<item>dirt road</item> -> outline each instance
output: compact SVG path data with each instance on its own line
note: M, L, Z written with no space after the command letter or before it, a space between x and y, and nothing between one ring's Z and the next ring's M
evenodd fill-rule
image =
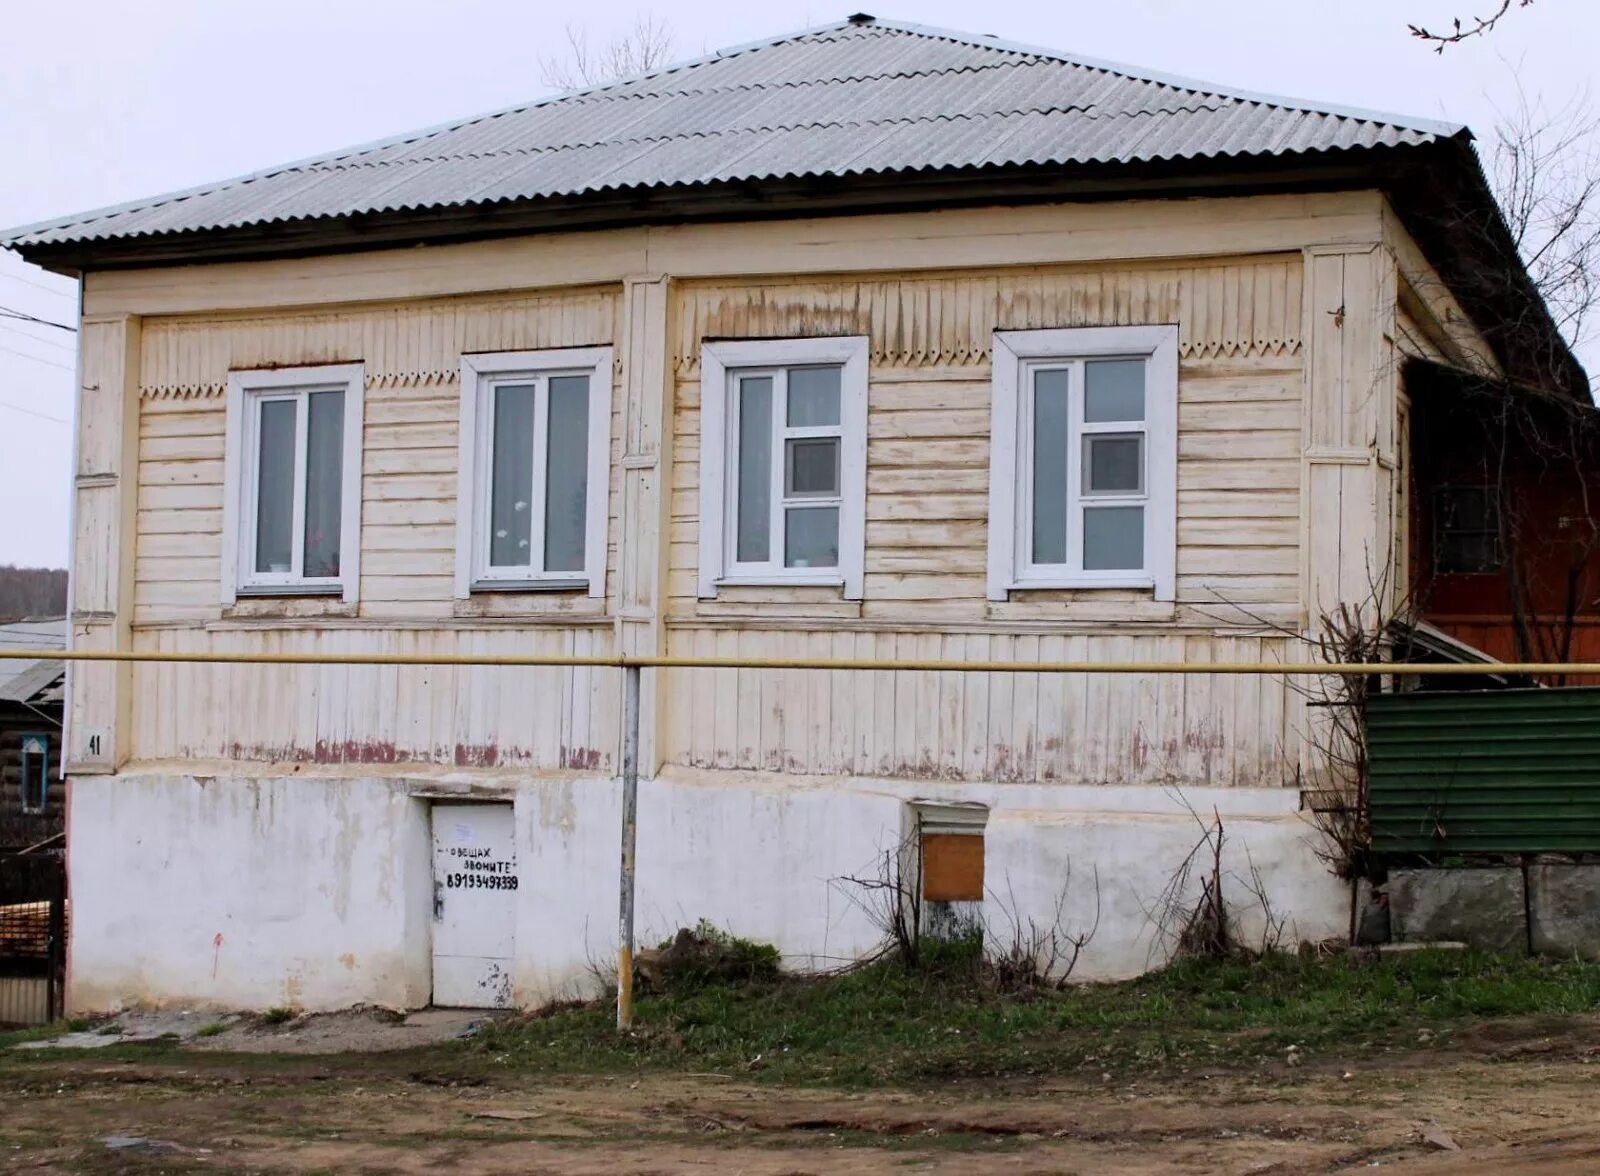
M845 1174L890 1172L1287 1173L1398 1169L1410 1173L1600 1172L1600 1061L1570 1037L1488 1048L1478 1053L1371 1059L1350 1069L1311 1065L1249 1075L1223 1072L1131 1081L1110 1074L1097 1082L854 1094L782 1088L713 1075L541 1078L489 1070L442 1077L420 1056L273 1058L184 1053L144 1058L61 1057L0 1066L0 1171L80 1173L233 1170L276 1172L668 1173Z

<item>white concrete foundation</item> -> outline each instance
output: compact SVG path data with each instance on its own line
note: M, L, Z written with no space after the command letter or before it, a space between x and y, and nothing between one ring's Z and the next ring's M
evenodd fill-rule
M593 991L614 960L617 928L620 787L610 779L512 780L498 774L425 780L396 773L353 777L291 771L269 778L131 773L74 779L70 822L72 909L69 1008L98 1012L137 1005L328 1010L362 1002L407 1009L430 1002L432 882L428 816L430 798L474 796L514 801L519 875L514 999L522 1007ZM901 843L910 799L987 803L984 922L997 934L1028 920L1074 935L1099 924L1073 975L1084 980L1136 976L1166 959L1150 913L1202 830L1175 792L1156 788L951 784L873 779L821 780L727 772L674 772L640 784L638 938L645 946L703 918L736 933L777 944L793 969L828 967L873 949L881 935L842 878L876 874L882 854ZM1315 835L1289 789L1193 789L1182 795L1198 814L1219 812L1226 827L1225 882L1243 938L1259 937L1263 913L1243 885L1253 863L1291 942L1346 934L1349 895L1314 855Z

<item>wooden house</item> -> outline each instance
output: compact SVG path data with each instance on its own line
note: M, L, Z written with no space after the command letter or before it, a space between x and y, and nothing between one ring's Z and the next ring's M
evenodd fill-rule
M63 705L64 663L47 655L65 647L66 625L65 618L0 623L0 649L44 656L0 662L0 854L39 847L57 848L64 829L64 791L60 774Z
M795 968L853 957L881 935L848 885L912 837L943 847L933 898L996 926L1013 917L1097 929L1078 974L1125 977L1165 958L1152 907L1198 838L1197 812L1225 823L1230 896L1253 865L1297 938L1343 935L1351 907L1301 809L1311 723L1302 692L1280 676L770 670L769 659L1266 663L1305 658L1301 637L1327 612L1405 588L1408 355L1576 396L1583 381L1516 259L1464 128L1251 93L977 36L855 17L612 84L161 197L10 231L6 245L83 286L71 641L85 651L395 656L392 665L74 664L69 682L74 1008L180 1001L231 1007L535 1003L582 988L615 946L622 687L616 668L405 665L427 655L648 655L744 659L748 667L646 670L642 708L637 919L646 941L702 918L779 946Z

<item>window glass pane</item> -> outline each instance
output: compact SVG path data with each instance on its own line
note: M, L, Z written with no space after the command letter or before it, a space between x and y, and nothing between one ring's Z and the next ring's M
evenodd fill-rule
M839 492L839 452L840 442L838 438L791 439L787 444L788 455L786 485L786 495L790 497L819 496L836 496Z
M1142 438L1135 436L1119 436L1091 435L1085 438L1084 494L1139 493L1142 487Z
M288 574L292 569L295 434L297 404L292 400L262 400L259 406L258 424L256 534L254 569L257 573Z
M493 391L493 406L490 503L490 566L495 567L526 567L531 565L532 482L535 388L533 384L498 385Z
M1437 570L1442 573L1461 574L1477 574L1497 571L1501 565L1497 536L1486 533L1458 533L1445 536L1441 542L1437 561Z
M736 520L736 559L740 562L764 562L768 560L770 547L772 455L772 380L769 376L739 379L739 421Z
M1444 525L1449 529L1467 531L1485 531L1498 529L1498 521L1492 507L1492 498L1488 489L1481 487L1447 487L1439 490L1436 495L1440 508L1439 512Z
M1143 568L1144 529L1144 508L1140 506L1119 506L1115 507L1085 508L1083 532L1083 566L1085 571L1106 570L1138 570Z
M314 392L309 396L303 573L308 578L338 577L340 571L340 538L342 491L342 470L345 394L341 391Z
M1500 523L1497 497L1490 488L1476 486L1441 487L1435 494L1435 570L1442 573L1476 574L1498 570L1504 563L1500 540Z
M839 512L837 507L820 508L791 508L786 513L785 540L785 566L795 568L832 568L838 565L838 536Z
M1037 564L1061 564L1066 562L1067 526L1068 392L1069 372L1060 369L1036 371L1034 377L1032 510L1032 563Z
M47 735L29 733L21 736L20 774L22 811L31 814L43 813L48 808L49 755L49 740Z
M840 399L841 369L837 367L820 368L794 368L788 374L787 426L792 427L815 426L837 426L840 422Z
M1085 363L1085 420L1090 423L1128 421L1141 421L1145 419L1145 395L1144 384L1145 360L1096 360Z
M580 571L584 568L589 376L553 376L549 382L547 457L547 477L544 551L545 571Z

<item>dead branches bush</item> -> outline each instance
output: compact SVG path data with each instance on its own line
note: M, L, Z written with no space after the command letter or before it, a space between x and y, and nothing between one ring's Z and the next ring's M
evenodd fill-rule
M1285 783L1299 791L1321 836L1316 853L1334 875L1345 881L1371 876L1377 867L1373 857L1369 802L1368 699L1382 689L1388 674L1339 674L1284 678L1284 686L1302 699L1307 713L1301 748L1286 757L1291 766ZM1412 653L1422 611L1422 592L1402 595L1392 587L1397 570L1389 566L1376 576L1369 566L1365 599L1343 602L1319 616L1310 632L1254 614L1247 604L1227 602L1229 608L1255 620L1263 633L1272 633L1309 650L1309 659L1331 665L1395 663L1395 676L1417 672L1403 663Z
M1087 929L1068 930L1065 912L1071 884L1070 862L1050 918L1042 923L1031 917L1023 918L1008 878L1006 900L998 903L1002 921L998 928L986 922L983 927L987 972L992 986L1005 993L1021 993L1066 986L1085 949L1098 931L1101 913L1101 890L1097 867L1094 874L1095 910L1093 922Z
M1094 918L1087 928L1069 928L1065 914L1072 884L1069 863L1050 916L1044 920L1024 915L1008 877L1005 896L989 891L1000 920L993 924L981 910L950 910L957 904L927 903L921 895L920 837L913 834L899 845L879 855L874 873L836 878L834 882L853 905L866 914L882 936L880 947L851 966L859 968L891 959L906 969L966 982L998 994L1014 995L1065 986L1100 926L1101 890L1097 868L1094 875Z
M1311 742L1318 772L1310 814L1323 838L1317 854L1337 877L1347 881L1369 875L1373 869L1367 717L1367 701L1379 682L1377 675L1345 674L1328 676L1302 688L1314 715ZM1397 628L1405 626L1408 609L1395 614L1343 604L1323 617L1311 643L1320 661L1331 664L1374 663L1390 658ZM1303 783L1303 773L1297 768L1297 783Z
M1167 949L1168 958L1208 958L1257 957L1282 948L1288 920L1273 907L1260 871L1245 848L1247 871L1244 876L1225 874L1222 864L1226 830L1219 812L1214 809L1212 819L1207 823L1179 793L1178 799L1200 827L1201 836L1176 868L1147 914L1156 929L1157 944ZM1240 937L1239 920L1224 891L1224 878L1232 878L1259 912L1262 928L1259 938L1246 944Z
M923 934L921 887L915 884L921 875L920 837L913 833L894 847L880 852L873 872L836 878L831 884L866 916L882 937L880 948L857 963L870 964L890 957L910 969L916 969L921 961Z

